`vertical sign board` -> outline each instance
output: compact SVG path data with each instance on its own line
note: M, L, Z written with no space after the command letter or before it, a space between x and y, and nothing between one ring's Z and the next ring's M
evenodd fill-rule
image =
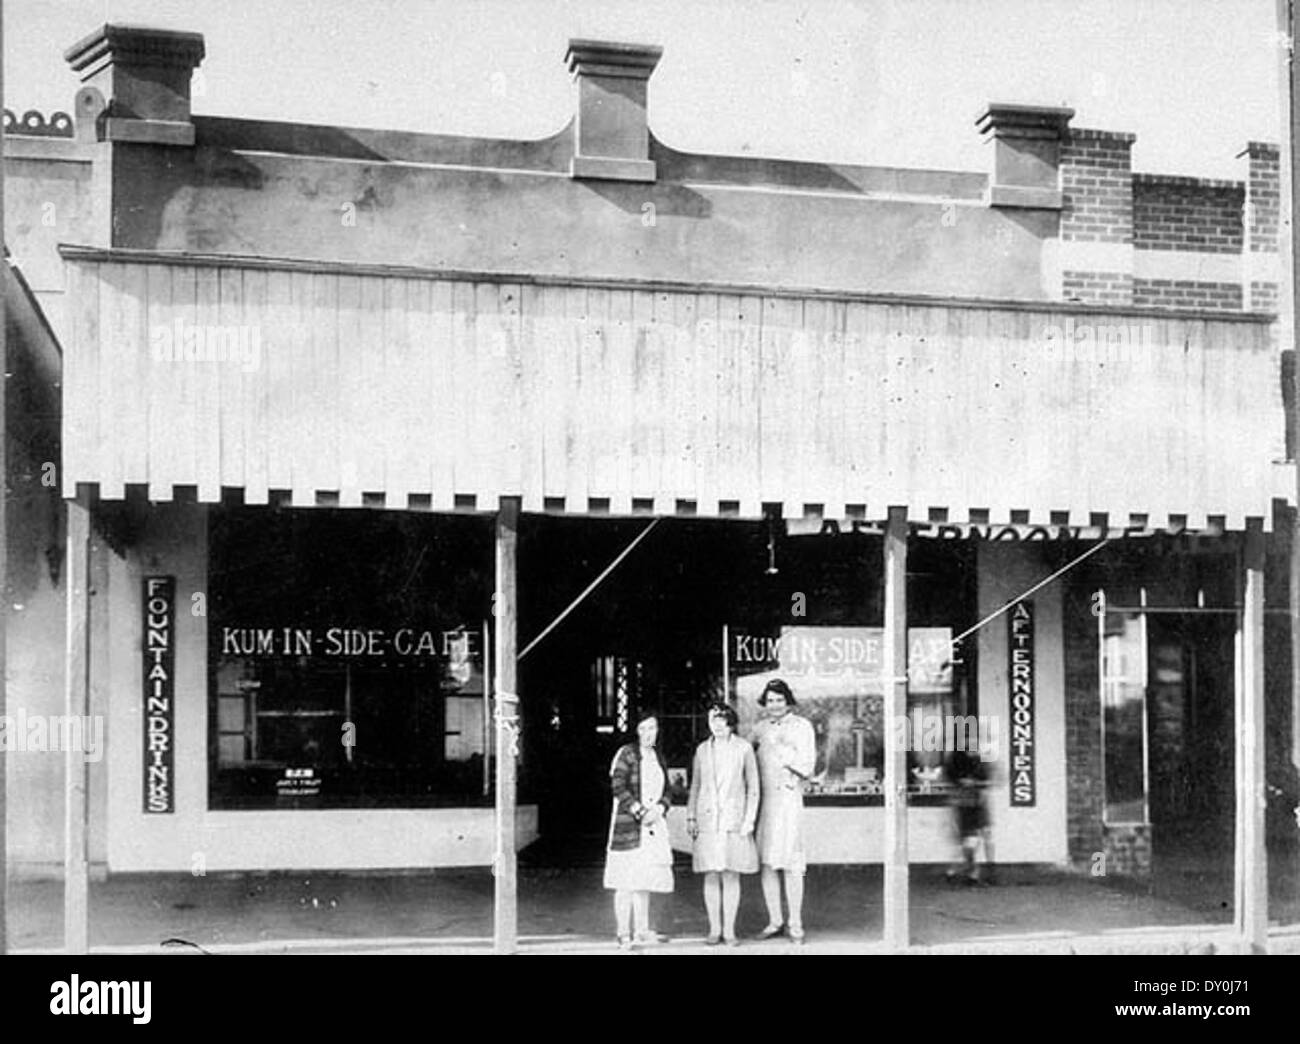
M1035 736L1034 645L1034 627L1032 602L1020 601L1010 611L1008 625L1008 651L1011 713L1010 772L1010 804L1014 807L1033 807L1036 803Z
M144 639L143 648L143 748L144 813L174 813L174 704L175 616L175 577L146 576L143 580Z

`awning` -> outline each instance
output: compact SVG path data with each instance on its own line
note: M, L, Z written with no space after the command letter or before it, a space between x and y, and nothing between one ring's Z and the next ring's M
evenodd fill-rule
M208 503L235 489L254 505L282 495L289 504L495 510L501 496L520 496L524 511L758 517L776 505L786 517L883 518L889 506L907 506L910 518L974 524L1087 525L1102 514L1113 524L1204 529L1212 517L1231 530L1271 515L1283 430L1280 365L1270 323L1261 316L1104 309L1080 305L825 295L789 289L549 280L260 259L63 248L70 274L71 341L67 355L64 489L90 484L111 500L136 483L158 502L189 486Z

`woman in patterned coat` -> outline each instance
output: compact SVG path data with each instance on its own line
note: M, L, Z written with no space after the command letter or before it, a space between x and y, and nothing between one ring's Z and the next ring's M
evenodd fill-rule
M637 741L620 747L610 768L612 807L604 886L613 891L619 948L628 950L634 944L660 941L649 925L649 894L673 892L672 854L666 816L671 804L667 783L667 769L656 746L659 720L652 713L639 716L636 725Z

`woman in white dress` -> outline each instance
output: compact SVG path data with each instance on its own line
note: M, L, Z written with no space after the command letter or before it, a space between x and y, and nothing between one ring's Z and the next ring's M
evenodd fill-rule
M673 892L672 854L666 816L671 804L667 789L667 771L657 747L658 717L645 713L636 723L637 742L622 746L612 761L610 773L613 802L603 886L613 891L619 948L630 949L633 944L661 941L649 926L649 894Z
M708 722L712 737L699 745L695 753L691 780L687 827L693 842L693 871L704 875L703 891L709 923L708 945L737 945L735 926L740 897L740 875L756 873L759 865L754 835L759 803L758 769L752 746L735 735L737 713L729 704L718 702L709 707Z
M767 720L758 724L755 733L761 789L761 802L758 829L758 846L763 891L770 921L758 937L768 939L788 931L793 942L804 942L802 911L806 863L802 830L804 781L812 775L816 759L814 730L809 720L790 712L796 701L786 682L775 678L767 683L758 702L767 711ZM783 877L789 922L782 916L781 890Z

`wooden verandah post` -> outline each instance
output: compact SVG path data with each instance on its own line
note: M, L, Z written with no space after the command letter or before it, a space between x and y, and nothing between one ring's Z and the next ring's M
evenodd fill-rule
M907 624L906 579L908 526L906 508L890 508L884 544L884 628L883 655L885 758L884 942L893 950L905 949L910 942L908 861L907 750L903 738L907 712Z
M90 547L90 511L88 501L79 498L67 501L67 541L65 689L65 715L84 721L89 714L89 669L90 611L89 588ZM87 763L83 753L70 743L65 753L65 814L64 947L68 954L85 954L89 948L87 792Z
M501 497L495 525L495 591L493 605L495 624L494 659L494 699L496 769L494 863L494 949L499 955L517 951L516 767L519 733L517 682L517 546L520 501L518 497Z
M1263 532L1253 526L1246 531L1242 560L1241 601L1236 647L1238 660L1235 676L1236 770L1236 847L1234 855L1234 919L1236 932L1250 952L1267 952L1268 892L1265 805L1265 733L1266 727L1264 673L1264 573L1265 553Z

